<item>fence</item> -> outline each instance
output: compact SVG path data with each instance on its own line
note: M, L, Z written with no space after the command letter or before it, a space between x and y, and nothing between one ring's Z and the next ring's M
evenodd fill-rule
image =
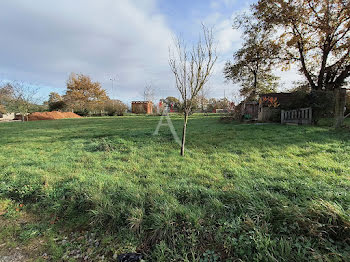
M286 111L285 110L281 110L281 122L282 124L289 123L303 125L308 125L312 124L312 108L310 107L308 108L303 108L294 110L290 110Z

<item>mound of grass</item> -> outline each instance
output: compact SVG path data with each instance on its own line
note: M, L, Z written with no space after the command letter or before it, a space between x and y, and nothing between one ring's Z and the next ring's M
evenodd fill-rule
M350 133L346 131L335 131L326 127L291 126L220 123L219 117L195 115L189 119L187 153L184 158L179 156L179 148L167 127L162 127L159 136L152 136L160 117L142 116L137 117L74 119L66 120L1 124L0 129L0 197L23 203L44 220L68 229L92 229L114 239L120 250L132 252L137 250L145 253L147 261L250 261L347 261L350 257ZM177 132L181 133L182 119L174 114L172 119ZM38 231L36 226L21 237L27 238Z

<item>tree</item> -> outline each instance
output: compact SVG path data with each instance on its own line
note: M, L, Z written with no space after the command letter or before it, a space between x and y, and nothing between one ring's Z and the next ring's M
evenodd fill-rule
M0 105L0 114L3 114L7 112L5 107L1 104Z
M231 102L226 98L219 99L211 98L208 101L208 111L211 112L215 112L216 109L220 109L229 110L231 107Z
M82 74L75 75L77 74L72 73L69 78L67 82L67 91L63 98L68 107L73 110L89 112L99 110L103 107L103 105L109 98L106 93L106 92L101 86L99 82L92 82L89 76L86 76Z
M170 96L168 97L163 101L161 102L165 103L168 107L173 109L180 110L181 108L181 102L179 101L180 100L174 97Z
M64 101L62 96L55 92L51 92L49 96L48 104L49 110L50 111L64 110L66 106L66 103Z
M268 38L271 32L264 30L254 18L250 16L244 15L235 19L234 29L243 28L243 47L233 54L234 59L233 63L227 62L224 69L225 78L241 85L240 94L248 100L257 100L257 96L262 93L268 93L276 90L279 78L275 76L272 72L274 61L278 51L278 46Z
M207 111L210 112L216 112L214 111L219 108L218 107L217 99L213 98L211 98L208 100L208 104Z
M200 92L199 91L198 101L200 110L203 112L206 110L208 103L208 99L209 87L207 86L206 88L202 88Z
M334 110L335 118L335 127L341 126L344 118L344 105L345 101L341 87L345 84L346 79L350 76L350 0L345 0L260 0L257 4L253 6L254 14L266 30L274 29L274 34L270 36L280 48L280 62L283 67L288 68L292 63L297 63L300 71L304 76L313 91L333 91L335 98L335 106Z
M151 85L147 85L144 90L144 101L149 101L154 102L155 98L155 93L154 89Z
M244 99L243 95L242 97L239 91L237 90L233 90L231 94L231 100L234 104L236 106L241 103L242 99L243 101Z
M213 32L203 25L203 39L200 38L197 44L193 46L191 50L188 50L184 42L179 37L176 43L176 50L169 53L169 64L175 78L176 87L180 94L183 106L184 122L182 136L182 141L180 154L183 156L185 151L186 131L188 121L188 117L191 111L194 101L198 95L198 94L207 82L213 70L213 67L217 59L214 43Z
M119 116L123 116L127 109L127 107L122 101L118 100L107 100L104 105L104 109L110 117L111 116L117 115Z
M37 108L35 98L36 93L37 95L37 89L29 85L27 85L21 82L15 82L15 81L7 84L1 89L3 93L6 93L6 110L21 114L22 120L24 122L26 117L28 118L28 114L33 111Z
M345 118L349 117L350 115L350 90L348 93L347 91L346 100L346 114Z
M227 98L223 98L217 101L217 107L221 109L228 110L230 108L231 104L231 103Z
M13 87L9 84L8 83L0 87L0 113L5 113L7 112L11 102L13 99L13 91L14 93Z

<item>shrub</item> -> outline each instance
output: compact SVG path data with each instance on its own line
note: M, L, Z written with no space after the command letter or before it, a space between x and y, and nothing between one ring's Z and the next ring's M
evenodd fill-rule
M133 113L138 114L146 114L146 110L147 111L145 107L143 106L135 106L133 110Z
M236 106L235 107L232 113L233 118L236 120L241 120L242 118L242 106L243 104L241 103Z
M125 113L127 109L127 107L122 101L118 100L110 100L105 103L105 108L104 108L107 114L107 115L112 116L116 115L121 116L123 116Z
M60 111L65 109L66 108L66 104L63 100L61 101L60 101L49 103L49 111Z
M331 117L333 113L334 109L334 96L333 92L329 91L326 91L321 90L317 91L312 91L309 95L310 106L312 107L313 111L313 120L316 125L320 119L324 117Z
M79 110L74 110L74 114L75 113L80 116L88 116L89 114L89 110L85 109L77 109Z

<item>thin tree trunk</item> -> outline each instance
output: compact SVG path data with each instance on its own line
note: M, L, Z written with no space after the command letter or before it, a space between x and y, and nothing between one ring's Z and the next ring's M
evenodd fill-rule
M257 78L257 72L254 72L254 89L251 95L251 98L255 99L255 97L257 93L258 79L257 80L258 76Z
M339 128L343 125L344 121L344 112L346 101L346 89L342 88L338 88L334 90L335 94L335 101L334 120L334 126L335 128Z
M185 149L186 135L186 131L188 118L188 114L186 111L184 114L184 124L183 129L182 140L181 151L180 155L183 156L184 156Z

